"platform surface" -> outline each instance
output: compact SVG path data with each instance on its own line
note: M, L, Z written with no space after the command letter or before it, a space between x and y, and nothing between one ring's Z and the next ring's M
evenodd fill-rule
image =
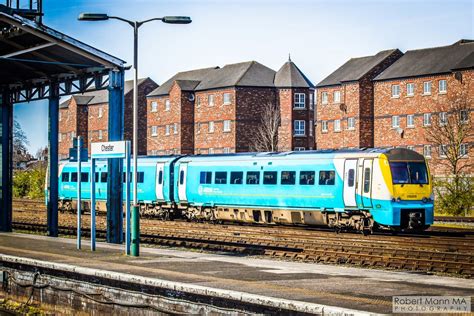
M98 243L96 252L90 252L88 241L83 239L83 250L76 250L75 240L14 233L0 233L0 254L66 264L88 268L99 269L170 281L180 282L225 290L230 290L304 302L321 304L377 313L388 313L392 311L392 296L399 295L472 296L474 292L474 281L469 279L437 276L417 273L385 271L341 266L273 260L259 257L239 256L228 254L218 254L167 248L141 248L141 256L136 258L123 255L124 246L102 243Z

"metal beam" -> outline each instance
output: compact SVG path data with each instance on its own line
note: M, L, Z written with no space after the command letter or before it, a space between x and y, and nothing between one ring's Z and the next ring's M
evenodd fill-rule
M47 214L48 235L54 237L58 237L58 142L59 122L58 118L59 108L59 85L57 82L50 85L49 106L48 137L49 141L48 174L48 191Z
M6 89L5 91L0 91L0 119L1 157L2 161L0 167L1 184L0 193L0 231L7 232L12 232L12 162L13 144L12 140L13 136L13 107L10 101L9 93Z
M122 181L123 159L108 159L108 173L109 177L108 181L107 212L107 241L110 243L122 243L123 237L123 206L122 201L123 197L122 193L123 189ZM116 141L123 140L124 118L124 71L110 71L109 78L109 106L108 129L109 141Z
M23 49L19 51L13 52L12 53L1 56L0 57L1 58L8 58L20 55L27 53L33 52L39 50L52 46L56 45L57 44L53 42L49 42L41 45L39 45L32 47Z

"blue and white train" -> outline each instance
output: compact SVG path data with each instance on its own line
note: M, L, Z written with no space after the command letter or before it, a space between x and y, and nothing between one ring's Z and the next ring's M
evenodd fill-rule
M180 217L199 220L300 225L324 225L340 229L350 229L370 231L375 227L397 230L424 230L433 223L433 209L432 186L428 166L423 156L411 150L397 148L393 149L358 149L354 150L235 154L224 155L144 157L138 159L138 197L142 213L164 218L175 218ZM64 161L60 163L59 188L60 209L75 209L77 174L77 164ZM96 196L99 209L105 210L107 191L107 162L99 162L96 166ZM83 201L90 200L90 164L85 162L81 176Z

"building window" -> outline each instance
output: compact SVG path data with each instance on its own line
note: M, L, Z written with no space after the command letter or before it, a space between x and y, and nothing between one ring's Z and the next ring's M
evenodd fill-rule
M298 151L305 151L305 147L295 147L295 149L293 150Z
M392 88L392 98L396 98L400 97L400 86L398 85L392 85L391 90Z
M328 131L328 121L321 121L321 129L322 133L327 133Z
M447 91L447 81L445 80L439 80L439 93L446 93Z
M321 96L322 102L322 104L327 104L328 102L328 93L326 92L322 92Z
M60 133L58 133L58 142L62 142L62 134Z
M171 100L167 99L165 101L165 111L170 111L170 101Z
M98 133L98 138L100 141L103 137L103 133L102 130L99 130Z
M447 150L447 145L440 145L439 148L439 156L442 158L446 158Z
M310 109L314 109L314 94L312 93L309 94L310 100L310 104L309 102L310 108Z
M313 136L313 120L310 120L309 123L309 135L312 136Z
M464 157L468 155L468 144L461 144L460 147L460 151L459 153L461 157Z
M334 98L333 102L336 103L340 103L341 99L341 92L339 91L334 91L333 96L333 100Z
M341 131L341 123L340 125L341 121L339 120L334 120L334 131L337 132Z
M294 107L300 109L304 109L305 107L305 94L303 93L295 93L294 98Z
M413 96L415 92L415 84L413 83L408 83L406 87L407 87L407 96Z
M151 129L151 136L157 136L157 126L152 126Z
M410 150L414 150L414 146L407 146L407 149Z
M445 112L440 112L439 115L439 122L441 126L447 125L448 121L447 117L447 113Z
M294 123L294 135L297 136L304 136L305 134L305 121L303 120L295 120Z
M392 116L392 128L398 128L400 125L400 117L398 116Z
M464 124L468 123L469 119L469 112L466 110L461 110L460 113L460 122Z
M355 128L355 118L353 117L349 118L347 120L347 129L350 130L354 130Z
M407 115L407 127L414 127L414 116L412 113L411 115Z
M212 94L208 96L208 105L210 106L214 106L214 94L213 96Z
M214 149L213 148L209 148L208 151L209 154L214 154Z
M231 130L231 121L229 120L224 120L223 125L223 131L226 132L230 132Z
M429 82L424 82L423 85L423 94L426 95L430 95L431 93L431 85L432 85L431 81L427 81Z
M214 133L214 122L212 121L210 121L208 127L208 132L210 133Z
M431 156L431 145L424 145L423 148L423 155L428 158L432 157Z
M174 134L178 134L178 123L174 123Z
M423 116L423 125L426 126L430 126L431 124L431 113L424 113Z
M62 115L61 111L59 111L58 116L58 120L61 121L62 119Z
M201 97L199 96L197 96L196 101L196 107L200 107L201 103Z
M200 134L201 127L201 123L198 122L196 125L196 133L199 134Z
M223 151L225 154L229 154L230 152L230 148L229 147L225 147L223 150Z
M151 112L157 112L157 103L158 102L155 101L151 102Z
M231 104L231 94L229 93L224 93L223 96L223 104L226 105Z
M165 135L170 135L170 125L166 125L165 128Z
M99 107L98 110L98 118L101 118L103 115L103 111L102 107Z

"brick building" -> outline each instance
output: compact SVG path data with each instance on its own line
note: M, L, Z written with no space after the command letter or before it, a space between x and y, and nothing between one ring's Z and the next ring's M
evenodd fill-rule
M308 131L298 136L298 142L287 135L285 139L290 143L284 148L311 147L314 141L309 135L309 119L314 115L306 104L310 96L311 84L297 67L290 61L277 72L255 61L227 65L221 68L217 67L194 70L178 73L148 95L148 154L155 155L178 153L185 154L201 154L246 152L251 150L252 135L261 124L262 107L269 103L280 107L280 90L286 89L285 108L292 108L294 96L302 94L300 104L305 108L294 110L305 114L298 116L293 114L293 110L285 110L293 116L288 120L303 118L307 124L299 124L299 129L307 127ZM278 77L278 87L275 85Z
M397 48L380 52L375 55L351 59L316 85L317 94L316 137L316 148L321 149L328 149L374 147L374 128L373 124L374 110L374 100L373 79L403 55Z
M69 99L60 104L59 115L59 151L60 159L64 159L69 157L69 150L72 146L73 137L80 136L84 139L84 146L88 147L90 154L90 143L95 142L108 141L108 90L100 90L85 93L81 95L74 95ZM146 104L146 95L158 86L154 81L149 78L144 78L138 80L139 114L139 126L138 135L139 139L146 139L146 134L147 113ZM131 140L133 133L133 81L125 81L124 94L125 98L124 117L124 139ZM139 141L139 154L146 154L146 147L147 145L145 141Z
M374 146L379 147L407 147L424 154L430 160L431 172L437 176L447 172L441 160L445 159L444 149L429 143L426 139L428 129L436 128L440 124L447 121L448 117L453 114L452 107L457 102L463 102L467 103L467 108L461 115L463 121L473 129L474 89L474 41L462 40L448 46L407 51L401 58L374 79L375 97L375 138ZM473 157L472 147L474 139L467 139L460 145L459 149L465 156L460 165L468 164L473 165ZM472 166L467 172L474 173Z

